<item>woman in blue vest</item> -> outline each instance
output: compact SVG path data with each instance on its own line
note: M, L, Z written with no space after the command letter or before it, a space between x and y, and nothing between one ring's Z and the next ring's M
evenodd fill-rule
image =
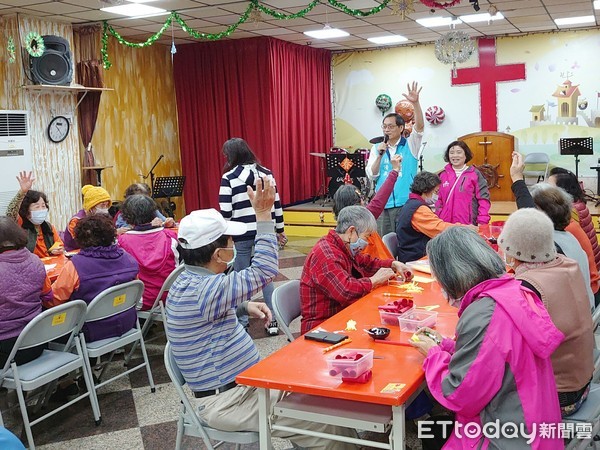
M434 213L431 208L437 202L441 181L438 175L424 171L416 175L410 188L409 198L398 215L396 232L398 240L398 261L407 262L417 260L425 256L427 242L434 237L455 224L445 222ZM477 232L477 227L472 225L467 226Z

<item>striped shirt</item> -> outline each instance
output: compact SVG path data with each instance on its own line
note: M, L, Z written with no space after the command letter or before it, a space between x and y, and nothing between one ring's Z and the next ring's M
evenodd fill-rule
M202 267L186 265L184 270L174 283L169 292L166 303L167 325L167 336L172 345L174 358L184 378L192 391L202 391L217 388L233 381L237 375L259 361L259 353L251 338L238 321L236 315L236 309L244 301L248 300L274 278L278 272L277 245L271 222L259 222L255 245L255 253L250 267L239 272L216 274Z
M247 193L247 186L254 188L255 180L260 174L274 180L272 173L267 169L263 168L257 169L256 163L247 165L239 165L224 174L221 180L219 195L219 201L221 213L226 220L231 220L246 223L248 230L244 235L238 236L234 236L234 241L253 240L256 234L256 217ZM276 187L275 202L272 211L272 217L275 221L276 232L280 233L284 231L284 227L283 214L279 195Z

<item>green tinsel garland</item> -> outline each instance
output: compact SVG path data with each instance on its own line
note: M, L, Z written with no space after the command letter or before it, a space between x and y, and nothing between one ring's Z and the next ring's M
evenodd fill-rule
M101 39L102 46L101 51L103 66L107 71L112 65L108 57L108 39L110 33L120 44L125 45L131 48L142 48L154 44L171 24L174 19L181 26L183 30L196 39L217 40L230 36L238 27L249 19L253 10L259 11L279 20L289 20L303 17L307 14L319 4L325 0L314 0L305 8L293 14L282 14L259 3L259 0L250 0L248 7L245 12L241 15L238 21L228 27L223 32L212 34L199 32L188 26L184 20L180 17L176 11L171 12L161 29L144 42L138 43L130 42L126 40L106 21L103 22L103 33ZM345 5L336 0L326 0L333 7L336 8L349 15L356 17L366 17L377 13L383 10L391 0L383 0L379 6L375 7L368 11L364 11L349 8Z

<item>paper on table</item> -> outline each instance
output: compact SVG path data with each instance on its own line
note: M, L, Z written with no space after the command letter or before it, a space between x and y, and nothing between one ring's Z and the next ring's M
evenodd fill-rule
M49 271L56 267L56 264L51 264L47 265L44 265L46 271Z
M415 281L421 283L430 283L434 281L433 278L420 276L419 275L415 275L412 281Z
M381 391L381 393L393 393L400 392L405 388L406 384L402 383L388 383Z

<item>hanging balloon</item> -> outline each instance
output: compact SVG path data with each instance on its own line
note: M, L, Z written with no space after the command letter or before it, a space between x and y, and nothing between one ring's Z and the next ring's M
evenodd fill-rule
M414 106L410 102L406 100L402 100L396 104L395 108L395 112L401 116L406 122L410 122L414 117Z
M375 101L377 107L381 112L383 116L392 106L392 101L390 96L385 94L382 94L378 95Z
M587 109L588 105L588 103L587 99L583 98L585 99L581 99L578 103L578 107L580 110L584 110Z
M426 111L425 115L426 119L430 124L435 125L441 124L445 118L445 113L443 109L438 106L430 106Z

